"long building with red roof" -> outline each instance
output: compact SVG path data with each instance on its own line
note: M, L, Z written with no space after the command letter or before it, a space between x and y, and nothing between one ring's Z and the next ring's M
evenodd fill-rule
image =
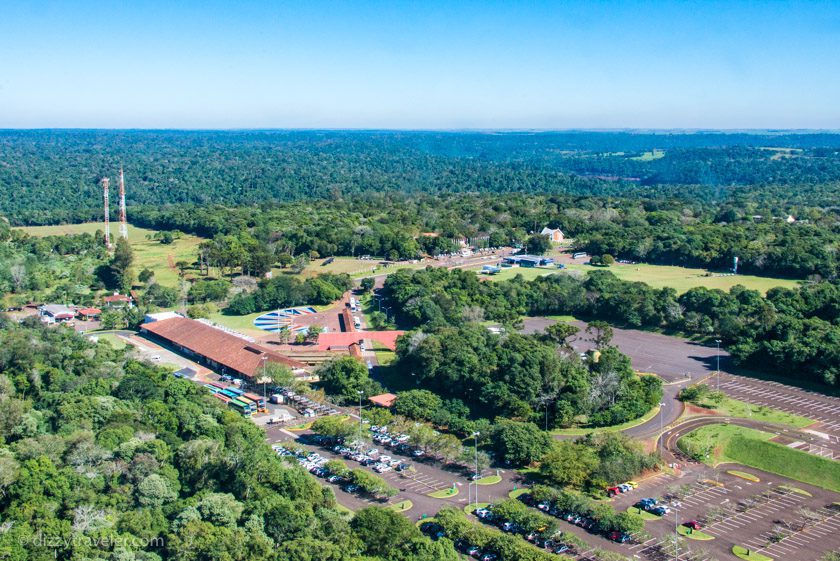
M304 363L290 358L273 350L199 321L182 317L168 318L141 324L141 331L149 334L175 347L181 352L198 358L212 368L251 378L259 376L263 363L263 356L267 361L286 365L293 369L301 369L307 367Z

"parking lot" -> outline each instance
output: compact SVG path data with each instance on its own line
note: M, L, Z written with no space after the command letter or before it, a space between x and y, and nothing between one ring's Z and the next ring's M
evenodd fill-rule
M749 472L757 475L760 481L754 482L721 471L716 473L716 479L698 478L682 484L678 479L661 481L660 495L653 493L654 488L648 488L645 495L631 494L637 502L641 496L655 497L662 504L671 505L671 510L659 519L646 522L646 531L650 536L625 548L633 557L653 559L674 558L671 542L675 529L689 521L698 521L701 532L714 539L701 541L682 538L680 560L722 559L731 558L731 547L739 545L776 559L795 559L799 561L816 561L824 552L840 547L840 510L832 506L840 497L832 493L749 468ZM622 496L614 502L618 511L628 503L634 503L629 497ZM799 492L785 486L795 486Z
M813 419L817 424L809 428L811 433L820 437L824 442L818 443L833 451L834 457L840 457L840 398L825 395L771 381L760 380L727 374L721 374L720 389L732 397L756 405L769 407L808 418ZM713 379L708 382L712 387L717 388L717 380Z
M266 441L271 444L283 444L294 440L308 450L316 452L325 458L342 460L351 468L363 469L383 479L400 492L387 502L393 504L406 499L410 499L415 506L405 515L414 520L418 520L424 516L433 516L445 503L462 507L466 505L472 493L468 479L463 474L445 469L437 462L427 459L419 460L408 455L398 453L375 444L370 445L395 459L401 460L411 465L411 469L399 472L392 470L379 474L372 465L366 466L333 451L331 447L317 445L299 437L312 434L307 432L297 433L274 426L265 427L267 436ZM479 501L488 502L506 497L514 484L515 472L500 472L504 480L496 485L479 487ZM349 494L341 490L340 485L335 485L319 479L323 484L331 486L336 492L336 497L341 504L355 510L364 506L383 503L356 495ZM441 499L429 497L428 493L454 487L458 490L458 494L452 497Z

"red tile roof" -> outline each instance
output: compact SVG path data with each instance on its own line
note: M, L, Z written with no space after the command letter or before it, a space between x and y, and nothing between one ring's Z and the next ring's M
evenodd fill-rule
M406 332L399 330L392 331L367 331L345 332L328 332L319 334L318 341L318 350L327 350L331 347L348 347L352 344L362 340L370 340L379 342L389 349L396 350L396 339Z
M96 308L83 308L78 310L78 314L83 316L98 315L102 313L100 309Z
M390 393L387 393L369 397L369 401L372 403L379 406L389 408L393 406L397 398L396 394Z
M305 368L305 364L269 349L195 320L178 317L142 324L142 329L248 377L255 377L262 366L262 356L267 356L269 361L284 364L292 368Z
M126 295L114 294L116 295L111 295L103 297L103 301L107 303L122 302L130 302L132 298Z

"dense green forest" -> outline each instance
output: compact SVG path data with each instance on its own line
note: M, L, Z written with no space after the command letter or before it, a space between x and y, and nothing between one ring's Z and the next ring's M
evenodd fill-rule
M622 281L606 270L595 270L580 278L564 274L544 276L531 281L518 278L499 283L480 282L476 274L469 271L428 268L421 271L399 271L387 278L383 294L395 307L402 323L432 331L452 326L464 330L470 321L479 317L514 325L522 315L568 314L630 327L662 328L706 336L719 336L737 362L757 369L831 385L840 384L840 284L835 280L809 284L797 289L774 288L763 297L759 292L735 286L728 292L716 289L694 288L679 296L670 288L655 289L643 283ZM456 366L459 355L445 355L435 363ZM473 355L468 368L460 364L460 372L469 372L483 364Z
M697 199L722 200L754 185L794 187L796 191L840 180L840 136L832 134L738 133L549 132L545 133L274 131L126 131L42 130L38 131L0 131L0 212L19 224L39 224L93 219L100 215L101 191L97 182L104 176L115 176L120 163L124 164L128 185L127 199L130 206L154 206L185 203L243 205L295 200L352 198L364 193L527 192L599 195L687 195ZM811 204L823 204L812 197Z
M740 272L801 278L816 275L828 278L837 277L840 246L840 208L788 204L762 190L763 197L710 205L700 200L591 197L587 196L507 194L503 196L474 194L408 195L403 194L371 195L340 201L313 201L256 207L178 207L167 209L138 209L131 219L138 225L161 229L175 229L214 238L212 262L260 271L281 257L291 264L292 256L372 255L393 259L408 259L455 250L454 238L483 236L482 244L492 246L525 244L530 234L547 225L561 228L567 236L575 239L575 247L598 255L606 253L618 258L654 263L725 269L729 268L737 255ZM797 217L793 224L782 219L792 213ZM423 232L434 232L437 237L422 236ZM840 198L840 184L833 193Z
M404 517L390 510L370 507L348 517L337 510L334 495L296 464L285 463L265 444L263 432L250 421L218 405L201 386L173 377L167 370L135 361L104 343L92 344L66 328L48 329L35 323L11 324L0 318L0 482L0 556L11 561L65 559L154 561L164 559L195 561L207 559L301 561L437 561L458 559L450 540L432 542Z

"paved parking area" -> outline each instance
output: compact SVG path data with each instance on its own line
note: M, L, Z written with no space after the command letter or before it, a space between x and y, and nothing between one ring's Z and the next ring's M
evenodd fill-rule
M718 474L718 481L702 478L681 486L680 506L658 520L648 522L645 530L651 535L642 542L627 546L625 552L635 558L652 560L674 559L674 554L667 549L677 525L689 520L699 520L703 525L702 532L712 536L714 540L702 541L682 539L679 560L726 559L731 557L731 546L740 545L779 560L816 561L827 551L840 548L840 508L830 506L840 498L832 493L749 468L761 479L757 483L724 473ZM644 496L662 497L681 480L675 479L669 486L664 478L658 494L648 489ZM730 512L722 518L705 524L706 517L714 509ZM821 519L808 525L801 524L806 511ZM782 485L793 485L808 492L811 496L786 489Z

